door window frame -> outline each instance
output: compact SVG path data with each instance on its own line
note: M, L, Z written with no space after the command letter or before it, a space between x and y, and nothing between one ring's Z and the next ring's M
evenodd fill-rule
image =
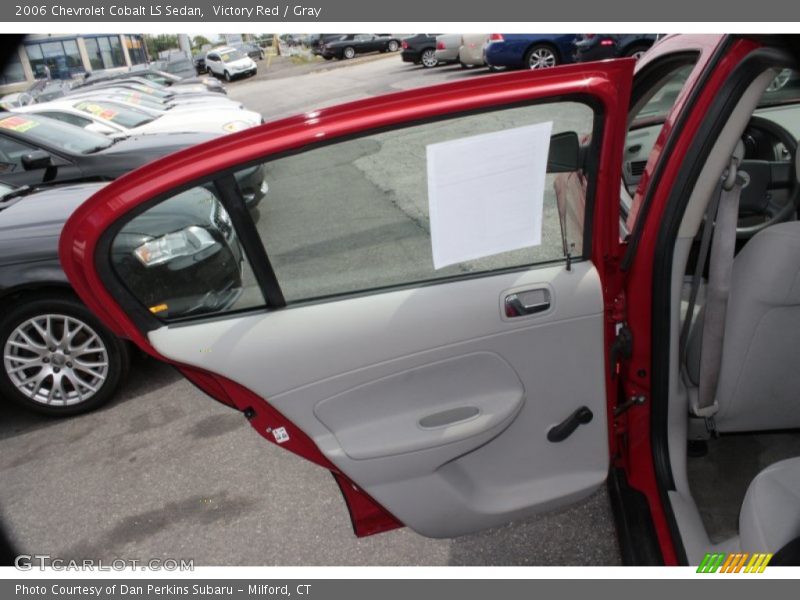
M353 134L334 137L282 152L270 153L215 172L147 200L118 220L104 232L99 241L100 253L109 256L114 237L128 222L148 209L180 193L199 186L213 185L223 206L230 215L265 304L215 313L174 318L166 322L156 317L134 296L107 261L98 261L97 266L106 285L114 297L134 319L140 328L150 331L165 325L195 324L232 318L246 314L325 303L394 291L425 287L513 272L522 272L566 262L567 257L485 271L452 275L432 279L394 284L294 301L289 305L285 300L280 283L270 261L268 252L252 218L248 213L234 177L236 172L285 158L300 155L310 151L379 134L466 117L519 108L563 102L580 103L591 110L593 116L591 141L585 154L586 197L582 251L581 255L569 257L573 261L590 259L592 247L593 211L602 140L605 134L606 116L600 102L593 95L576 93L491 106L406 121L391 125L362 130Z

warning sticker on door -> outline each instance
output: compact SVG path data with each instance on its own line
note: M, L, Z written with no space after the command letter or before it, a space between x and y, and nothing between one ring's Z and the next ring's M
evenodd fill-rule
M272 432L276 442L279 444L281 444L289 441L290 437L287 431L284 427L278 427L280 428L273 429Z

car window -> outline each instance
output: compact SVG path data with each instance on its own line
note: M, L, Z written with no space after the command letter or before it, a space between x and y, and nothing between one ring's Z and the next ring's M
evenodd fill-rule
M233 50L221 52L220 57L223 62L232 62L244 58L245 54L239 50Z
M533 124L552 122L552 133L572 132L582 138L588 138L593 126L593 111L581 103L562 102L497 111L418 125L344 141L264 163L264 177L269 189L260 205L256 226L287 303L472 275L479 273L563 260L567 247L574 256L582 255L586 178L581 170L546 175L541 243L527 248L481 257L435 270L433 263L429 203L428 147L433 144L511 130ZM482 148L474 159L481 162L481 153L503 153L503 146ZM499 182L495 193L502 198L505 182Z
M0 174L14 172L23 171L22 157L35 150L35 148L21 143L16 140L0 135Z
M648 159L664 124L695 67L695 59L688 57L686 61L677 63L658 78L651 88L645 91L639 105L633 107L628 119L629 127L626 138L623 160L623 178L620 190L620 239L625 240L633 229L639 213L638 209L641 198L636 196L638 186L647 164Z
M46 117L83 128L90 126L93 122L91 119L82 117L74 114L55 111L41 112L40 114Z
M105 136L36 114L25 113L10 116L0 117L0 128L12 131L33 143L75 154L88 154L110 146L112 142Z
M93 99L81 101L73 105L76 110L90 114L103 121L107 121L126 128L133 128L141 126L153 120L152 116L148 114L130 107L118 103L96 100Z
M111 250L113 269L136 299L152 314L165 321L240 310L264 305L264 301L228 213L219 200L212 186L199 186L173 196L148 209L125 224L113 239Z
M276 275L280 293L288 304L322 298L444 281L479 274L564 261L567 254L582 259L587 182L593 177L580 165L587 152L579 151L579 140L590 140L596 114L587 104L566 101L503 109L384 131L309 148L300 153L251 164L192 190L225 190L225 204L247 219L248 252L256 254L262 279ZM124 225L114 242L115 270L129 290L159 319L183 318L264 306L264 297L244 255L232 241L224 242L220 237L235 236L228 213L208 198L214 217L179 218L177 224L166 225L180 209L164 206L173 201L182 206L187 197L179 194L148 209ZM490 252L434 268L429 203L428 151L442 142L467 143L470 150L444 156L449 166L437 174L472 173L465 165L489 163L486 152L501 159L472 182L463 179L453 182L465 191L450 193L457 206L465 194L470 197L463 209L478 223L507 216L505 197L515 196L517 209L532 214L541 206L541 228L526 218L518 229L535 241L510 251ZM551 159L560 139L570 141L569 161ZM532 173L535 163L542 167L533 180L519 178L516 169ZM469 191L476 183L482 190L477 209ZM174 272L202 260L204 268L180 273ZM489 203L497 203L498 211L486 210ZM205 258L217 252L224 252L212 260ZM468 243L474 235L460 234ZM261 280L265 295L270 285ZM509 139L523 140L507 147ZM506 243L495 236L491 243ZM236 275L236 265L241 264L241 275ZM474 230L481 236L485 227Z

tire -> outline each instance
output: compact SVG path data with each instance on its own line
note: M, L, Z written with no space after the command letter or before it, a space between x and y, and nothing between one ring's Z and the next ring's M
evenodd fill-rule
M386 49L390 52L395 52L399 50L399 45L397 41L393 40L391 40L388 44Z
M329 55L323 55L323 58L326 60L332 60L333 57Z
M35 297L11 307L0 319L0 343L3 349L3 362L0 371L0 394L21 406L38 413L51 416L69 416L84 413L96 409L109 401L127 375L130 359L127 345L102 325L79 300L68 294L55 292L51 295ZM82 368L74 368L78 360L86 364ZM65 325L71 339L65 342ZM37 381L37 376L43 373L43 377Z
M352 59L355 57L356 53L354 48L348 46L343 49L342 54L342 58L347 60Z
M627 48L624 53L624 57L631 57L637 60L649 49L649 46L643 45L634 45L634 46Z
M224 70L224 77L227 82L230 82L232 78L230 72L226 70L225 72Z
M538 44L531 47L526 53L524 59L524 64L527 69L536 69L551 68L557 66L560 62L558 54L553 47L545 44Z
M435 55L435 49L431 48L427 48L421 53L420 58L421 65L425 68L432 68L438 66L438 60Z

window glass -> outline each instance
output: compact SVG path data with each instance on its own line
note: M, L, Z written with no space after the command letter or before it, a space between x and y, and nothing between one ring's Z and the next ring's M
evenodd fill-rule
M145 124L155 119L151 115L119 103L100 101L92 99L79 102L73 105L75 109L92 115L104 121L110 122L126 128L134 128Z
M167 321L185 317L204 316L263 305L264 301L229 216L211 186L202 186L180 193L153 206L124 225L112 242L112 263L114 270L131 293L156 317Z
M581 256L586 183L586 175L580 167L546 175L544 197L543 228L540 245L481 258L438 269L433 267L428 201L428 184L426 150L427 145L552 121L553 135L572 131L576 157L578 140L590 140L593 124L593 110L580 103L561 102L501 110L412 126L340 142L264 163L262 173L238 174L239 185L246 184L260 196L255 222L287 302L443 279L564 259L566 247L575 256ZM483 148L479 153L504 153L503 145ZM503 188L499 185L496 193L502 198Z
M23 82L25 79L24 69L18 53L12 52L0 76L0 85Z
M633 107L634 112L629 117L630 126L626 138L623 160L623 179L621 187L620 236L622 240L626 239L634 227L642 198L635 195L648 160L665 121L675 104L695 66L695 59L688 63L678 64L668 71L648 90L644 94L641 106Z
M90 119L81 117L70 113L56 112L42 112L41 115L56 120L83 128L90 126L94 122Z
M28 43L25 47L35 77L41 79L70 79L73 75L84 72L82 60L79 53L76 40L69 39L61 41L52 41L37 43Z
M0 129L12 131L33 143L38 144L76 154L89 154L108 147L113 143L101 134L79 129L67 124L35 114L21 113L5 117L0 120Z
M126 65L119 36L99 36L86 38L84 40L91 66L93 70L107 69Z
M0 174L24 170L22 163L22 157L32 152L34 148L12 139L7 138L4 136L0 136Z
M239 60L245 57L245 54L239 50L233 49L235 50L224 51L220 53L221 60L227 63Z

